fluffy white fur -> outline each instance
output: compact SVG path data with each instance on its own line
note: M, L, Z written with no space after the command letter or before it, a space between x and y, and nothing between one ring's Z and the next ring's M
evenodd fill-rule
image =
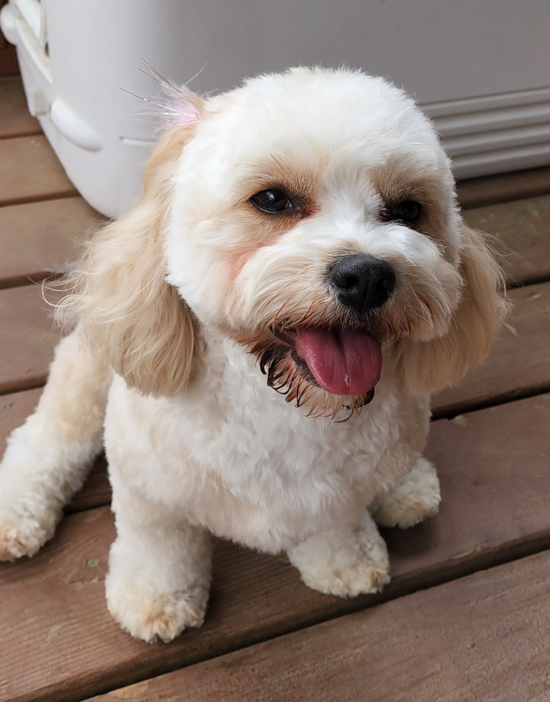
M506 310L500 274L481 237L464 226L456 206L452 171L431 124L404 93L383 80L352 71L299 68L250 80L237 90L204 101L186 92L180 94L182 118L161 140L148 168L143 197L131 213L97 233L67 283L70 292L60 310L78 320L77 329L60 344L40 405L24 426L13 433L0 472L0 559L32 555L52 535L64 505L83 482L87 467L100 449L102 424L111 478L117 530L106 587L109 610L122 627L143 640L171 640L187 627L200 625L206 611L210 577L210 534L273 553L285 550L309 587L347 597L376 591L389 581L389 557L374 522L407 527L437 513L440 496L435 468L421 456L429 426L429 393L456 381L486 354ZM289 355L283 357L280 385L286 397L269 388L259 366L269 359L277 327L336 326L350 323L326 284L327 265L345 254L367 253L389 262L396 274L395 290L369 323L383 348L382 375L372 400L332 395L301 374ZM301 214L282 217L258 212L249 201L256 192L276 187L295 194L303 204ZM421 202L423 215L415 227L381 216L388 207L405 199Z

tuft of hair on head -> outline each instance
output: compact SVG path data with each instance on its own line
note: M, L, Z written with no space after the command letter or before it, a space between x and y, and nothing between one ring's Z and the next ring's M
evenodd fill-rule
M159 84L162 90L162 95L154 99L137 95L123 88L123 90L146 103L152 109L147 113L153 117L156 123L155 133L159 135L177 128L196 124L203 113L204 99L190 89L187 84L177 86L170 80L166 78L146 61L142 60L147 70L140 69L142 73ZM204 70L202 69L189 80L193 80Z

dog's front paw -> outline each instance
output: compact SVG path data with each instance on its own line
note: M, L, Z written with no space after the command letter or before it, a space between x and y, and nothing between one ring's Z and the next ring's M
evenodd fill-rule
M172 640L187 628L200 626L203 622L207 607L210 583L210 538L208 533L200 529L187 526L179 529L167 523L157 521L153 526L138 533L128 530L128 524L123 525L124 537L119 535L111 547L109 559L109 572L106 579L106 593L108 609L118 624L136 638L150 643L161 641L166 643Z
M17 510L13 507L0 505L0 561L11 561L24 556L34 556L45 542L53 536L57 524L61 516L61 510L54 510L37 509L35 516L24 509Z
M392 527L409 528L438 514L441 498L439 480L434 466L425 457L420 457L412 470L389 490L376 497L369 507L370 512L377 524L386 527Z
M160 641L167 643L171 641L187 628L201 626L204 620L208 598L208 587L200 587L168 593L157 592L149 588L126 582L117 582L109 576L106 583L107 602L109 611L117 623L134 637L150 643Z
M390 581L388 552L385 544L369 514L365 511L355 529L337 529L317 534L288 551L289 558L293 565L297 567L305 584L318 591L342 597L353 597L362 594L373 594L380 591Z

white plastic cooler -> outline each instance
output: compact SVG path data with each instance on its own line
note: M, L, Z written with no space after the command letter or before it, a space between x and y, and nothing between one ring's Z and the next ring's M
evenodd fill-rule
M8 41L15 44L30 112L39 119L41 126L74 185L91 205L107 216L116 216L126 209L140 192L143 166L147 159L153 139L154 121L137 115L143 107L139 100L123 92L122 87L145 96L155 95L160 87L138 71L145 57L155 66L181 66L181 45L178 41L177 27L181 19L181 3L159 0L13 0L1 10L2 29Z

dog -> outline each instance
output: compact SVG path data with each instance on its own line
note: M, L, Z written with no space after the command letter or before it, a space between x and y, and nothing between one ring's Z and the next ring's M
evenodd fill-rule
M430 393L456 382L486 355L508 309L501 271L481 235L468 228L460 217L450 165L431 122L405 93L387 81L348 69L299 68L251 79L233 91L203 99L185 89L170 88L170 122L146 169L143 197L129 214L103 228L88 244L77 267L64 279L68 291L58 310L75 328L57 347L48 382L34 415L13 432L0 470L0 559L32 556L52 536L66 504L83 483L90 464L105 444L118 534L110 552L106 592L110 614L129 634L146 641L168 641L204 620L209 591L211 534L270 553L285 551L308 587L343 597L378 592L389 580L389 558L376 525L409 527L437 513L441 495L436 470L422 455L428 433Z

